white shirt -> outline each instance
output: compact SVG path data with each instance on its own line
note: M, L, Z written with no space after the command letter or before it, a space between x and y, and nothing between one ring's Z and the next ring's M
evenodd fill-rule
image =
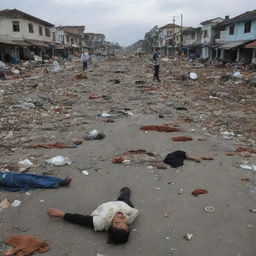
M81 58L82 62L85 62L89 60L89 54L87 53L83 53L82 55L81 53Z
M105 203L104 203L100 205L97 209L92 212L91 216L93 216L93 218L94 230L97 231L108 230L115 215L119 212L120 212L124 215L128 222L128 224L131 224L136 218L138 214L138 210L129 206L129 205L122 201L113 201Z

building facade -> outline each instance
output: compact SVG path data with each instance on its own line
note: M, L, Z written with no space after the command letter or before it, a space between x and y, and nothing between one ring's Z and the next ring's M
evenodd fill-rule
M15 9L11 10L8 9L0 11L0 58L4 61L9 61L16 62L20 59L31 59L35 55L43 56L42 55L47 54L48 48L51 48L52 36L51 29L54 25L50 23L25 13Z

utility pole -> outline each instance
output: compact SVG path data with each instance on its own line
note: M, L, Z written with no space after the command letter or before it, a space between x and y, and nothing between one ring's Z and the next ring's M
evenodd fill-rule
M175 22L176 18L180 17L178 16L172 16L173 22L173 39L172 43L173 47L173 51L174 51L175 37Z
M182 33L183 25L183 14L181 14L181 25L180 32L181 42L181 46L183 46L183 37Z

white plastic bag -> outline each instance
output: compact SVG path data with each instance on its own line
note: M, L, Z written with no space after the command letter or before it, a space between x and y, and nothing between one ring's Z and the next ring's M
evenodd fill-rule
M190 79L195 80L198 78L197 74L192 72L190 72L189 75Z
M57 156L55 157L54 157L50 159L46 160L46 164L47 163L50 165L55 166L59 166L70 165L72 163L67 157L61 156Z

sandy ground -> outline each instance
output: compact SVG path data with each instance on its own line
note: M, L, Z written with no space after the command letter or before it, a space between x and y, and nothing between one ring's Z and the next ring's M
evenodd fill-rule
M200 122L186 122L180 121L186 117L197 117L198 113L191 108L185 113L174 108L179 102L168 93L160 90L156 91L141 92L141 87L134 85L135 81L142 80L146 81L146 86L157 86L153 82L146 65L139 61L135 62L128 59L120 59L116 61L101 61L87 73L88 79L75 82L79 98L68 108L72 119L66 119L58 124L59 117L46 123L35 123L30 133L33 140L29 144L60 142L73 138L83 139L82 144L76 148L66 149L28 149L21 147L15 151L0 155L2 163L15 162L27 158L40 164L30 170L29 173L42 173L47 170L59 177L72 176L73 180L69 187L45 190L31 190L30 195L23 193L0 193L0 199L8 198L10 202L17 198L23 202L18 208L10 207L0 212L0 239L3 240L13 234L28 234L47 241L52 249L45 256L78 256L102 254L108 256L120 255L153 256L175 255L180 256L190 255L205 256L252 256L256 254L255 238L256 234L255 213L248 211L256 208L255 193L251 192L255 179L255 173L238 167L245 160L241 155L225 156L226 152L233 151L240 143L238 139L224 140L218 133L212 134L205 131ZM100 203L117 199L120 187L129 186L132 191L132 201L139 211L139 216L131 228L130 240L127 244L119 246L108 245L106 233L93 231L61 220L48 217L46 213L48 208L56 207L72 213L90 214ZM212 156L214 160L197 163L185 159L184 166L178 168L156 169L149 163L112 164L111 160L115 156L136 148L158 153L159 159L163 160L167 154L176 150L183 150L197 156ZM139 129L142 125L178 123L181 132L163 133L153 131L145 132ZM106 123L97 115L111 110L128 108L133 114L133 116L116 118L114 123ZM60 167L50 167L44 164L43 160L57 155L66 156L72 161L71 165ZM83 141L84 133L91 129L99 129L107 135L103 140L94 141ZM87 100L90 93L103 94L112 97L108 99ZM175 142L170 139L174 136L191 136L194 140L186 142ZM207 189L210 193L196 197L190 193L197 188ZM69 73L58 73L58 78L65 80L73 72ZM48 126L54 127L60 125L59 129L46 131L40 128ZM194 233L192 240L188 241L182 237L187 233ZM205 206L213 206L216 210L212 213L205 212ZM85 176L79 171L87 169L89 176ZM109 79L119 79L121 83L115 84ZM76 73L81 66L75 63ZM54 80L54 75L49 75L49 81ZM113 73L116 71L124 71L124 73ZM247 177L249 181L240 181ZM163 113L164 119L158 117ZM251 161L256 160L253 155Z

